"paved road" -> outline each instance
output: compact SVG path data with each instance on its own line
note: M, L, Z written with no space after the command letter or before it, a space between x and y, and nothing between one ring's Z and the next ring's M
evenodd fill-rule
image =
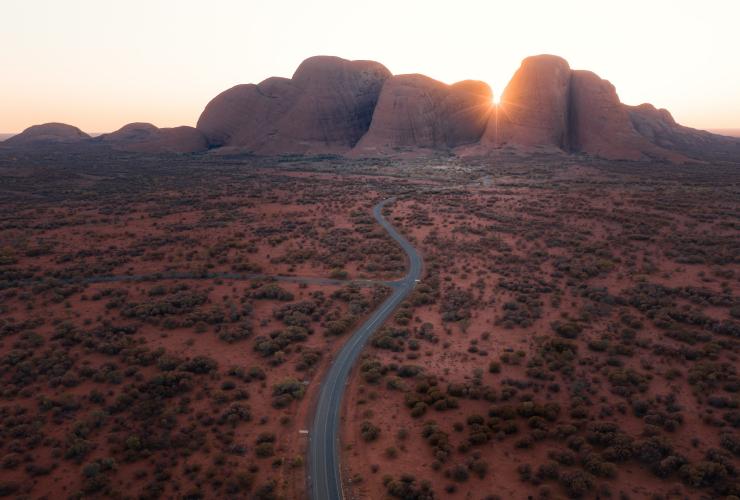
M355 332L336 356L322 384L312 426L309 432L309 471L310 495L313 500L340 500L344 498L341 479L339 435L339 427L342 398L349 374L365 344L371 336L384 322L394 310L411 292L421 275L422 259L413 246L383 217L381 212L384 205L394 200L392 198L378 203L373 210L374 217L401 247L407 255L410 263L408 274L401 280L395 283L392 294Z

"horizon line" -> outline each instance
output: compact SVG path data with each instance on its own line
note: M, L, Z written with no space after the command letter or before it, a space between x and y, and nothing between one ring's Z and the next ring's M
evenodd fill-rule
M709 127L705 128L697 127L689 127L699 130L721 135L726 135L732 137L740 137L740 126L735 127ZM41 124L36 124L30 126L23 130L18 132L0 132L0 142L22 133L29 128L38 125L43 125ZM83 130L85 133L92 137L96 137L114 132L127 124L125 124L115 130L103 132L87 132ZM728 134L722 134L722 132L732 132ZM68 123L66 125L74 125ZM45 123L51 123L50 121Z

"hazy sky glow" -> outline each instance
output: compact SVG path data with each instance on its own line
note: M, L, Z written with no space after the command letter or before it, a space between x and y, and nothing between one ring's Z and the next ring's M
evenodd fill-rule
M574 69L589 69L614 83L623 102L630 104L649 102L669 109L680 123L701 128L740 127L740 64L737 53L740 0L562 0L454 1L379 0L356 2L349 0L283 0L201 1L129 0L123 3L94 0L3 0L0 10L3 20L0 35L0 132L17 132L33 124L56 121L74 124L89 132L111 131L131 121L148 121L160 126L194 125L205 104L218 93L238 83L256 83L271 75L289 77L303 58L325 53L352 59L374 59L384 64L394 73L421 73L449 83L470 77L488 82L498 96L524 56L550 52L565 57Z

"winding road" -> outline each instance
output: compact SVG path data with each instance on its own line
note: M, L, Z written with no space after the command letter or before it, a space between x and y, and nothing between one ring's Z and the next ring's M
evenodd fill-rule
M409 271L403 279L392 283L393 292L354 333L337 355L329 369L322 383L312 425L309 434L309 473L310 495L313 500L340 500L344 498L341 476L340 451L339 442L341 403L350 372L366 343L374 332L380 327L393 311L411 292L420 278L422 269L422 260L415 248L382 216L382 209L386 204L396 199L392 198L380 202L372 208L374 217L405 252L409 260Z

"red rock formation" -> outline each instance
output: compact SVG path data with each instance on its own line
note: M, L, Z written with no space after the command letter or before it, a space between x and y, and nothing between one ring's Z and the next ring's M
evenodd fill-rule
M481 141L483 147L513 146L525 150L536 148L558 149L568 152L586 153L608 159L626 159L635 160L651 158L681 160L682 156L665 150L653 143L637 131L627 110L620 102L615 89L609 82L588 71L572 71L566 61L558 57L543 55L525 59L507 87L496 110L491 116L485 133Z
M267 140L278 133L277 123L294 102L298 89L293 86L290 79L275 77L264 80L259 84L248 84L238 85L220 94L208 104L198 120L197 129L203 132L211 146L236 146L255 151L259 151Z
M352 148L367 130L383 83L391 74L382 64L370 61L350 61L335 57L317 56L308 59L301 64L291 79L270 78L257 85L240 85L221 94L210 102L199 119L197 128L203 132L211 145L240 147L260 154L343 152Z
M59 123L45 123L47 124L36 125L26 128L23 132L8 139L2 143L4 146L17 147L25 147L46 144L67 144L78 143L90 139L90 136L82 131L78 128L67 124Z
M642 104L638 106L625 106L635 130L650 142L666 150L693 158L719 160L737 160L740 156L740 139L720 135L683 126L677 123L666 109L656 109L652 104Z
M485 128L492 105L492 94L489 85L476 81L465 81L449 85L418 74L392 76L385 82L368 131L353 150L353 155L360 156L410 147L444 149L478 141Z
M701 154L700 148L719 150L722 158L737 152L737 144L677 125L665 112L654 112L644 107L627 107L621 104L613 86L592 73L571 70L567 62L558 56L540 55L525 59L502 95L501 104L490 113L490 88L479 82L464 82L449 86L421 75L403 75L392 77L382 65L367 61L349 61L332 57L314 57L303 62L291 79L271 78L257 85L240 85L221 94L211 101L197 124L212 146L234 146L260 154L345 153L354 146L350 154L356 156L422 149L448 149L466 145L456 150L460 154L485 154L504 145L526 150L541 149L585 153L610 159L683 159Z
M99 140L110 145L115 149L134 152L157 153L192 153L206 150L208 146L205 136L195 128L184 126L172 128L160 128L148 123L131 123L112 133L101 136Z
M491 115L481 143L497 146L510 145L524 148L543 147L568 149L568 123L569 89L571 71L567 62L560 57L549 55L541 55L526 58L507 86L495 111Z
M392 76L383 65L370 61L352 61L322 55L305 60L290 79L274 77L255 85L238 85L216 96L205 108L195 129L187 126L161 130L149 124L130 124L95 141L75 127L57 123L34 126L2 143L2 147L43 147L98 147L105 143L116 149L154 153L163 152L190 153L213 147L231 147L264 155L332 153L365 156L454 149L457 155L484 155L504 146L525 150L540 149L588 154L608 159L663 159L684 161L688 158L737 161L740 157L740 141L681 126L667 112L648 105L626 106L620 102L614 86L589 71L572 71L564 58L543 54L525 59L502 95L501 103L492 113L490 88L483 82L465 81L450 86L419 74Z
M630 159L634 160L650 157L664 158L669 155L640 135L634 128L626 108L620 101L613 85L590 71L573 71L571 82L571 147L573 151L583 152L608 159Z

